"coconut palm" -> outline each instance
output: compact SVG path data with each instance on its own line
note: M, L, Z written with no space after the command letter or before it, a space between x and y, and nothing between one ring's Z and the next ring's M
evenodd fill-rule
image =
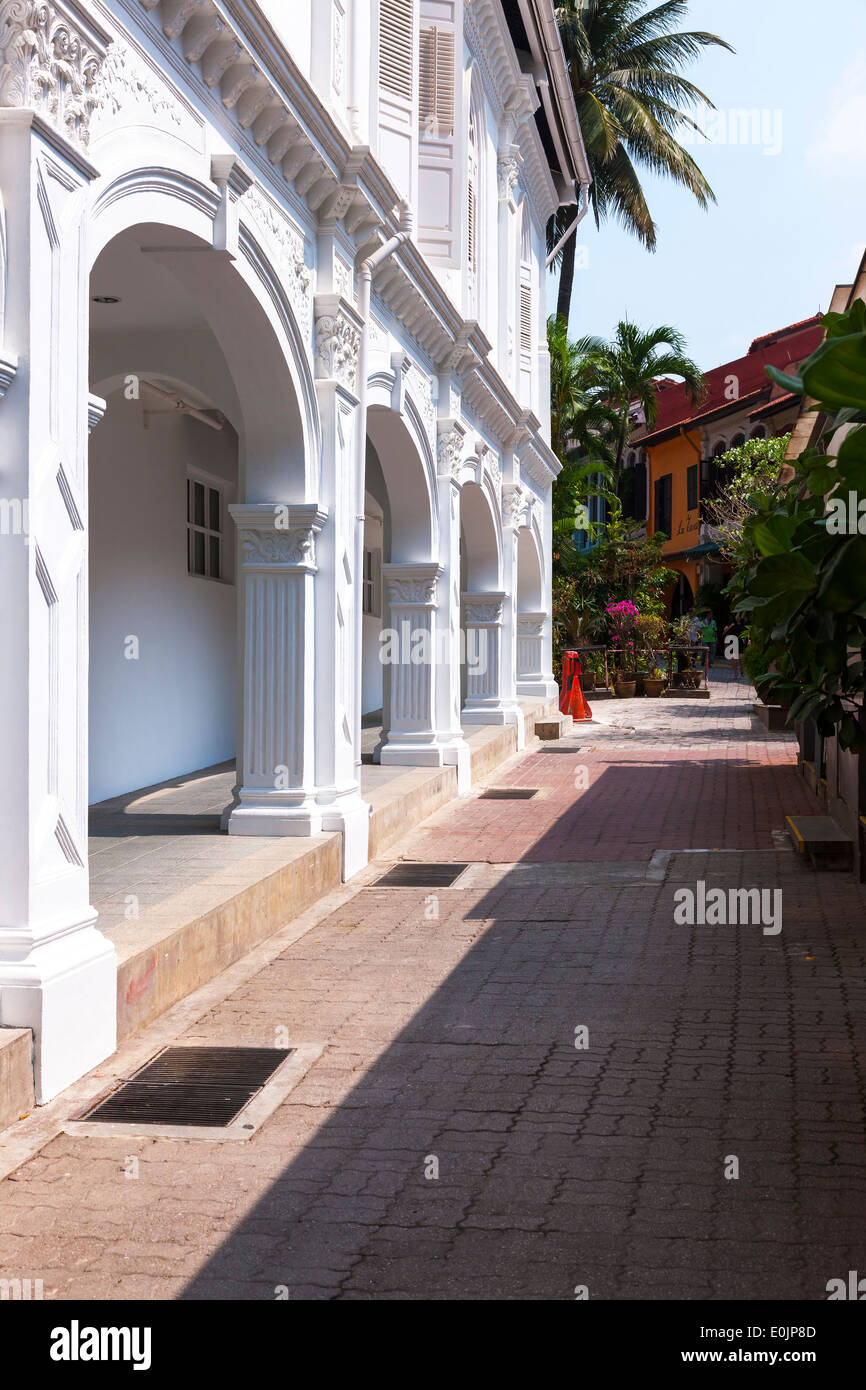
M708 31L677 31L676 24L687 16L688 0L666 0L646 10L647 0L565 0L555 8L592 177L590 200L597 225L611 215L618 220L650 250L656 249L656 230L638 174L639 167L674 180L690 191L702 208L715 201L714 193L693 158L675 137L682 126L700 129L687 111L698 105L714 106L701 90L681 75L682 65L694 61L705 47L716 46L734 51L728 43ZM573 284L575 237L571 236L562 250L557 314L568 318ZM558 239L574 215L571 209L563 209L550 221L550 245Z
M644 331L627 319L619 322L613 339L601 353L595 354L595 369L606 384L607 403L617 417L612 446L613 479L618 483L630 431L629 414L633 402L642 408L648 428L652 429L657 419L657 385L661 378L680 377L693 404L700 399L705 389L704 377L696 363L687 356L685 337L671 325L660 325Z

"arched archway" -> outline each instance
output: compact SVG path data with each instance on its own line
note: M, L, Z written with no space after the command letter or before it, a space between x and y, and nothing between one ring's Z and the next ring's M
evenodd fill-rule
M545 637L549 620L544 604L544 583L540 541L531 527L524 525L519 528L517 535L517 615L517 695L532 696L547 695L549 686L544 674Z
M326 517L317 510L319 426L310 376L296 324L273 271L252 239L243 235L236 261L212 247L207 217L212 191L193 184L186 199L139 187L133 174L122 190L110 185L95 206L93 240L98 253L91 273L91 380L108 392L106 415L91 438L92 652L90 687L93 799L137 789L239 757L233 801L224 818L231 833L273 835L319 829L311 793L315 787L312 688L314 540ZM119 648L119 638L144 635L133 662Z
M382 373L370 379L367 430L364 565L371 579L378 570L380 586L379 612L364 615L362 676L364 712L375 731L365 736L373 759L386 764L439 765L443 759L436 732L434 677L438 635L436 616L441 595L436 590L442 571L438 559L438 526L435 467L429 440L408 398L395 410L392 400L394 374ZM381 689L381 719L372 705ZM375 555L379 536L380 555Z

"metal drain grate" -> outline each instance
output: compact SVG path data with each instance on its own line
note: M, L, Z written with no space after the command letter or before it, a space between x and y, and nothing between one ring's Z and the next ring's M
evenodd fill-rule
M521 787L507 788L487 788L477 799L507 800L511 799L518 800L528 800L537 794L537 788L525 788Z
M375 882L375 887L421 887L444 888L451 886L467 867L468 863L435 863L408 862L398 864L387 871Z
M82 1118L88 1121L170 1125L225 1126L240 1112L295 1049L236 1047L169 1047Z

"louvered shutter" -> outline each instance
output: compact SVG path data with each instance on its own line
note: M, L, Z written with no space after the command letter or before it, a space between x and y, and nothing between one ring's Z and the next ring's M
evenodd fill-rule
M419 46L419 100L418 125L419 197L418 242L420 248L434 264L455 265L460 264L460 179L458 169L459 128L458 103L457 20L460 12L457 0L421 0Z
M413 202L416 194L417 134L416 66L415 57L416 35L416 0L379 0L378 53L378 111L379 155L396 186L404 196Z

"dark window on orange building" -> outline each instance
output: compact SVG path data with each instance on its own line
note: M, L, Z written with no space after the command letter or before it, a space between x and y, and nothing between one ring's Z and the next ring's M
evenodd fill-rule
M688 467L686 476L687 490L687 510L691 511L697 508L698 504L698 464Z
M668 474L656 479L654 486L654 528L656 532L661 531L670 539L671 533L672 507L672 474Z

